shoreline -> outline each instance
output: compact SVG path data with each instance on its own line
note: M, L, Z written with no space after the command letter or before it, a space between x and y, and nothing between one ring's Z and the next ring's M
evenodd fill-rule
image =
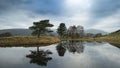
M20 46L28 47L27 46L29 47L30 46L45 46L53 44L60 42L60 39L56 37L44 36L40 36L42 37L38 38L34 36L16 36L14 37L4 37L0 38L0 47L13 46L17 46L15 47Z
M6 46L10 47L14 46L17 47L24 46L22 47L36 46L45 46L53 44L58 43L61 41L70 40L85 41L92 42L92 41L101 42L107 42L111 44L113 44L118 47L120 47L120 38L117 38L117 39L113 37L107 37L93 38L82 38L72 39L68 38L70 39L67 38L61 39L57 37L46 36L42 36L39 38L38 38L34 36L15 36L13 37L0 37L0 47L8 47Z

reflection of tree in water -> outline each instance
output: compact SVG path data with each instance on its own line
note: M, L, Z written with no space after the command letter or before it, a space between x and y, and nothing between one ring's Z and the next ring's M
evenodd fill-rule
M78 41L74 41L70 40L72 41L67 41L67 45L65 46L63 46L69 50L69 52L76 53L74 52L81 53L84 51L84 47L82 42Z
M53 59L52 58L51 56L50 58L50 54L52 54L52 52L48 50L44 51L45 50L39 50L39 47L37 47L37 51L31 51L31 54L27 55L26 56L26 57L31 59L30 62L30 63L34 63L42 66L47 66L47 62Z
M59 43L56 47L57 51L59 55L60 56L64 56L64 55L66 51L66 49L61 45L64 45L64 43L60 42L62 43Z
M59 55L60 56L64 56L64 55L67 49L69 52L76 53L74 52L81 53L84 51L84 47L82 42L78 41L64 41L60 43L59 43L56 48Z

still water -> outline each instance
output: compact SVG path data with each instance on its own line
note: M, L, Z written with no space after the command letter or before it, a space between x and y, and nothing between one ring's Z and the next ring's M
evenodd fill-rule
M0 68L120 68L120 49L108 43L104 42L89 42L71 41L64 41L60 43L47 46L37 47L0 47Z

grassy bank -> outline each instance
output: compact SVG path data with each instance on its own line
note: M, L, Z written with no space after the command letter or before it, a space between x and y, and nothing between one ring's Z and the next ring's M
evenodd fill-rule
M73 40L82 41L86 41L90 42L94 41L94 38L86 37L82 38L77 38L71 39L73 38L67 38L61 39L62 41L69 40Z
M103 41L108 42L113 45L119 47L120 47L120 36L117 35L113 36L107 36L94 39L97 41Z
M95 38L86 37L82 38L78 38L72 39L71 38L63 39L61 40L73 40L86 41L90 42L94 41L101 42L107 42L115 46L120 47L120 36L116 35L118 36L114 35L116 36L107 36Z
M69 40L75 40L82 41L86 41L93 42L91 41L105 42L109 42L109 43L114 45L118 47L120 47L120 37L118 36L107 36L95 38L86 37L82 38L77 38L73 39L69 38L60 39L57 37L43 36L42 36L39 38L38 38L34 36L17 36L13 37L1 37L0 40L0 44L1 48L3 45L3 47L10 46L34 46L38 45L39 46L48 45L60 42L60 41Z
M119 44L120 44L120 38L118 37L102 37L94 39L97 41L105 41L110 43Z
M27 46L32 45L30 46L35 45L46 45L53 44L61 41L60 40L60 39L56 37L44 36L40 36L42 37L38 38L34 36L17 36L15 37L1 37L0 40L0 46Z

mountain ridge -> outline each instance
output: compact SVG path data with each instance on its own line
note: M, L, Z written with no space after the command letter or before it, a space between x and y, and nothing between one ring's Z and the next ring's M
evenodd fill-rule
M22 28L17 28L15 29L4 29L0 30L0 34L3 33L8 32L12 34L13 35L20 36L18 35L23 36L31 35L32 31L33 30ZM104 35L109 33L106 32L101 30L93 29L88 29L84 31L86 32L84 33L92 33L93 34L102 33ZM57 36L57 34L56 29L53 29L53 32L50 34Z

